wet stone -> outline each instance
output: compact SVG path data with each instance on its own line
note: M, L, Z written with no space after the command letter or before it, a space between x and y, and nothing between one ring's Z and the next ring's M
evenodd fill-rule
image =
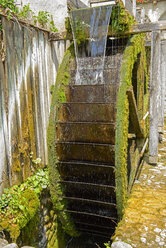
M13 243L6 245L2 248L18 248L17 244Z
M24 247L20 247L23 248L35 248L31 246L22 246Z
M6 239L1 239L0 237L0 248L2 248L7 245L8 245L8 241L4 240Z
M132 246L126 243L119 241L115 242L114 242L111 247L112 248L132 248Z

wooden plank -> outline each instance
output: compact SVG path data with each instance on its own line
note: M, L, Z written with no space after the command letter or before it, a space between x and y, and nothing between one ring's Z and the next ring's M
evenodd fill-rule
M163 133L164 131L164 112L165 96L165 91L166 75L166 70L165 72L166 66L166 42L165 44L161 44L161 51L160 68L160 96L159 113L159 133Z
M137 5L141 7L143 5L144 7L145 4L154 3L155 1L156 5L159 1L160 2L166 1L166 0L149 0L146 2L139 2L141 3L137 2Z
M164 21L160 22L162 21L153 23L148 22L150 23L145 23L133 24L130 29L130 30L127 31L122 34L124 35L140 33L143 33L155 31L160 30L166 30L166 21ZM109 27L108 34L108 36L112 36L113 35L112 32L111 27Z
M133 11L132 9L133 13L134 18L136 18L136 0L133 0Z
M112 0L90 0L90 4L97 3L110 2L114 1Z
M133 6L131 0L125 0L124 3L125 8L129 11L130 15L133 16Z
M137 137L142 138L144 137L144 134L139 121L139 117L138 116L136 103L133 90L132 88L129 88L127 92L128 97L129 101L129 108L131 120L132 121L134 130Z
M123 35L135 34L140 33L145 33L160 30L166 30L166 21L161 21L163 22L149 23L141 23L132 25L132 27L127 31L122 34ZM65 39L71 40L73 39L72 35L67 35L67 33L65 32L50 32L49 40L51 41L54 40L67 40ZM111 27L109 27L107 36L113 36L112 30ZM149 44L147 41L147 45ZM48 33L48 30L47 31Z
M144 23L136 24L132 25L132 26L129 32L134 33L147 32L151 32L157 30L166 30L166 21L161 21L163 22L149 23Z
M87 8L90 7L86 5L86 4L79 0L67 0L67 5L69 10L74 9Z
M158 133L159 115L159 111L160 91L160 31L154 31L152 32L151 41L151 70L150 91L150 111L149 109L150 115L149 140L149 163L154 164L156 164L158 160Z
M45 32L50 33L50 30L49 30L45 28L43 28L34 24L33 25L30 21L26 21L24 20L18 19L13 15L10 20L11 21L16 22L19 24L17 25L22 25L28 27L26 28L31 28L31 27L36 29L41 30ZM0 15L1 16L6 18L7 19L8 17L5 13L1 12Z

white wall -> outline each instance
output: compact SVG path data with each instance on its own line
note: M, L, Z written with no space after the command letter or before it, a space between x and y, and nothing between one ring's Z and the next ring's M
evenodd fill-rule
M81 0L82 2L88 6L90 5L89 2L89 0Z
M20 6L30 4L30 8L36 13L39 11L46 11L50 13L51 16L52 14L54 19L55 25L59 31L63 31L65 27L65 18L67 15L67 0L16 0L16 3L20 5Z
M156 2L158 3L154 5L153 3L139 4L136 6L143 7L145 8L145 12L146 14L149 18L151 22L156 22L160 20L158 19L165 19L166 21L166 2L164 1L160 1L162 2Z

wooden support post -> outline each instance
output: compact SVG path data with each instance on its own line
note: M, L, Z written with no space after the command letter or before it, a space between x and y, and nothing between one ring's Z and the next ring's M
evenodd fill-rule
M129 88L127 92L128 97L129 101L129 105L130 115L131 120L133 124L134 131L136 135L138 138L142 138L144 137L144 133L142 128L141 127L139 120L139 117L138 116L136 103L133 90L132 88Z
M164 113L165 97L165 92L166 76L166 43L162 43L164 44L161 44L161 68L160 66L161 72L161 94L160 105L160 109L159 114L160 112L159 121L159 132L162 133L164 132Z
M158 160L158 133L159 117L159 113L160 93L160 31L153 31L151 35L151 70L150 91L150 111L149 109L150 116L149 137L149 163L154 164L156 164Z
M135 19L136 17L136 0L133 0L133 15Z

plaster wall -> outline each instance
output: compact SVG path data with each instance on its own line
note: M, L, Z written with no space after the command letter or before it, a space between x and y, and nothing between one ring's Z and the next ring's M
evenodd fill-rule
M149 3L145 4L137 5L137 7L140 6L140 7L145 9L145 13L148 17L151 22L156 22L160 20L166 20L166 2L164 1L160 1L162 2L156 2L158 3L154 5L153 3Z
M16 2L20 7L24 5L30 4L30 8L35 12L36 15L39 11L45 11L49 12L50 15L53 15L53 17L55 24L59 31L63 31L65 28L65 18L67 15L67 0L16 0Z
M87 0L81 0L82 2L88 6L90 5L89 2L91 1Z

